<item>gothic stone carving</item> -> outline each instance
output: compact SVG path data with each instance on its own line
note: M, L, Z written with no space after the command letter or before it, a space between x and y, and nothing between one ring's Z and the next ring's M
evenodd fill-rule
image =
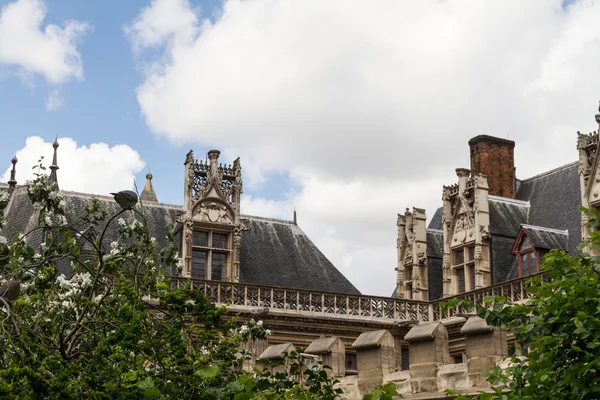
M227 280L234 281L239 281L239 249L241 245L241 231L245 228L240 219L240 197L243 190L240 159L236 159L232 165L218 163L220 152L216 150L210 150L207 156L207 160L195 160L191 150L186 156L184 177L185 183L184 210L176 220L184 225L184 239L182 253L184 260L184 274L189 276L191 269L192 233L194 228L201 228L205 226L212 229L219 229L230 232L233 236L232 244L233 246L227 272Z

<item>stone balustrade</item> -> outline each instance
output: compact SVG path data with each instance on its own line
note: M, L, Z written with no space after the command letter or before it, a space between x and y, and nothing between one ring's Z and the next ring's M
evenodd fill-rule
M201 280L181 277L172 277L172 286L181 287L189 282L192 288L199 290L216 305L225 305L236 310L261 308L269 312L280 312L298 315L336 317L345 318L350 317L359 319L409 321L416 323L437 321L459 314L468 313L463 307L445 309L443 303L456 298L468 300L476 304L483 305L486 296L503 296L513 303L525 300L530 295L526 290L531 286L530 277L541 276L543 280L547 276L542 273L533 276L515 279L455 296L433 301L422 301L363 295L353 295L276 287L254 285L230 282Z

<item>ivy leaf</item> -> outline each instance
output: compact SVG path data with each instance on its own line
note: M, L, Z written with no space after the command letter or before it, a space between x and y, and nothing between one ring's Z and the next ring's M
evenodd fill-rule
M206 379L208 379L216 377L219 371L219 367L216 365L207 365L200 369L195 372L195 374L202 377Z

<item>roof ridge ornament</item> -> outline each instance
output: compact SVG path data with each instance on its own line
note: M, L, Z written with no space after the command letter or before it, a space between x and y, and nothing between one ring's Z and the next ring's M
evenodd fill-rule
M12 165L12 167L10 175L10 180L7 182L9 186L9 190L12 192L15 188L17 183L16 178L16 165L18 161L18 160L15 153L11 161Z
M51 171L49 179L49 181L55 183L55 190L59 190L58 182L57 177L57 173L56 171L60 168L57 164L57 150L59 146L57 135L52 146L54 148L52 165L49 167Z

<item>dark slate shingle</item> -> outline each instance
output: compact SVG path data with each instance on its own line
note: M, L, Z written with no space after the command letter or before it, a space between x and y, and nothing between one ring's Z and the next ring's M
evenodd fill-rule
M335 267L322 253L299 227L291 222L255 217L241 216L248 228L243 234L240 255L240 281L246 283L278 286L311 290L358 294L359 292Z
M517 199L530 201L531 207L528 224L561 230L568 230L569 236L567 243L567 250L571 253L577 253L577 246L581 240L581 221L578 209L581 203L580 194L580 183L578 173L578 162L574 162L531 178L523 180L516 196Z
M442 297L443 291L443 273L442 269L443 257L443 232L440 230L427 229L426 236L427 234L427 262L428 270L429 300L434 300Z
M531 240L534 247L541 249L553 249L566 250L569 237L568 232L554 229L529 225L523 225L522 227Z
M336 269L299 227L291 222L271 220L248 216L243 216L249 228L243 235L240 257L241 282L268 285L272 285L321 291L359 294L358 290ZM37 215L29 198L25 187L19 187L14 193L6 227L0 231L0 235L11 237L15 234L27 231L37 227ZM156 240L157 248L163 248L168 244L167 235L175 226L175 219L180 206L157 203L145 203L143 210L145 214L149 228ZM72 192L63 192L67 220L78 230L83 233L90 229L91 224L81 221L80 218L92 201L92 195ZM94 196L100 202L102 210L106 208L109 218L122 210L112 197ZM119 239L116 219L111 224L104 237L103 244L105 250L110 249L110 243ZM41 229L27 240L33 248L41 246L43 237ZM141 217L127 210L118 217L130 222ZM101 235L108 221L104 221L98 226L91 228L97 236ZM68 263L58 263L59 271L68 275L71 269ZM175 235L176 246L180 236Z

